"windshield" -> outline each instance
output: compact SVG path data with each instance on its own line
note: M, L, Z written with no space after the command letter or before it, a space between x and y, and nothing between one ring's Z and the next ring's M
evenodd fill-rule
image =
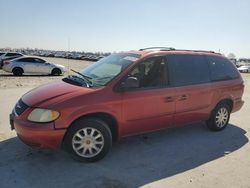
M140 57L140 55L127 53L126 54L122 53L124 54L113 54L107 57L103 58L95 63L80 71L81 74L86 76L90 78L92 83L92 87L104 86L108 84L112 79L118 75L130 65Z

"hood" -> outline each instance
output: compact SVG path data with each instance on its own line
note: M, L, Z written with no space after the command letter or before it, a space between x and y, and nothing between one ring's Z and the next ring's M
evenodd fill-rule
M76 86L66 83L62 81L56 81L36 88L30 91L24 95L22 97L23 102L32 107L35 106L37 107L43 103L47 102L51 102L53 103L70 98L70 96L77 94L84 94L89 93L93 90L92 89Z
M66 67L62 65L58 64L51 64L53 67L61 69L61 71L64 71L62 72L67 71Z

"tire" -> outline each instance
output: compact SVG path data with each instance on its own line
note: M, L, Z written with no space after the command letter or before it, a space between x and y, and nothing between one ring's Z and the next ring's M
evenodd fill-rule
M218 104L211 114L210 118L209 119L206 123L208 128L212 131L220 131L224 129L228 124L230 117L231 110L229 105L225 103Z
M14 68L12 71L13 75L18 76L22 76L22 75L24 72L22 68L18 67Z
M65 136L64 143L64 148L67 152L71 154L73 158L81 162L95 162L102 159L108 153L112 146L112 135L110 130L107 124L103 121L99 119L95 118L90 118L86 119L80 119L73 123L71 127L68 130Z
M57 68L54 68L51 73L53 76L58 76L62 74L61 70Z

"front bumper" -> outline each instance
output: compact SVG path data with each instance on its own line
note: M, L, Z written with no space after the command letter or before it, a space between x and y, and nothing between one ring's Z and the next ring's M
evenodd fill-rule
M54 128L54 124L53 122L49 123L35 123L27 121L22 120L17 118L12 114L10 116L10 121L11 129L15 129L16 132L19 138L26 144L32 147L40 148L45 149L56 149L60 148L66 131L66 129L60 129L58 130Z

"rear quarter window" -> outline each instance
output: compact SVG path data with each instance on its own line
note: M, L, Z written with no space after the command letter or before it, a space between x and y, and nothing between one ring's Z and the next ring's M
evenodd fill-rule
M205 83L210 82L210 80L209 69L208 64L204 56L200 55L179 54L175 54L173 55L169 55L167 56L167 60L169 67L170 71L170 75L171 85L177 86L181 86L197 84Z
M235 79L239 77L239 74L236 68L230 61L225 58L217 56L206 56L206 57L208 61L210 70L211 78L212 81L217 81L226 80Z

